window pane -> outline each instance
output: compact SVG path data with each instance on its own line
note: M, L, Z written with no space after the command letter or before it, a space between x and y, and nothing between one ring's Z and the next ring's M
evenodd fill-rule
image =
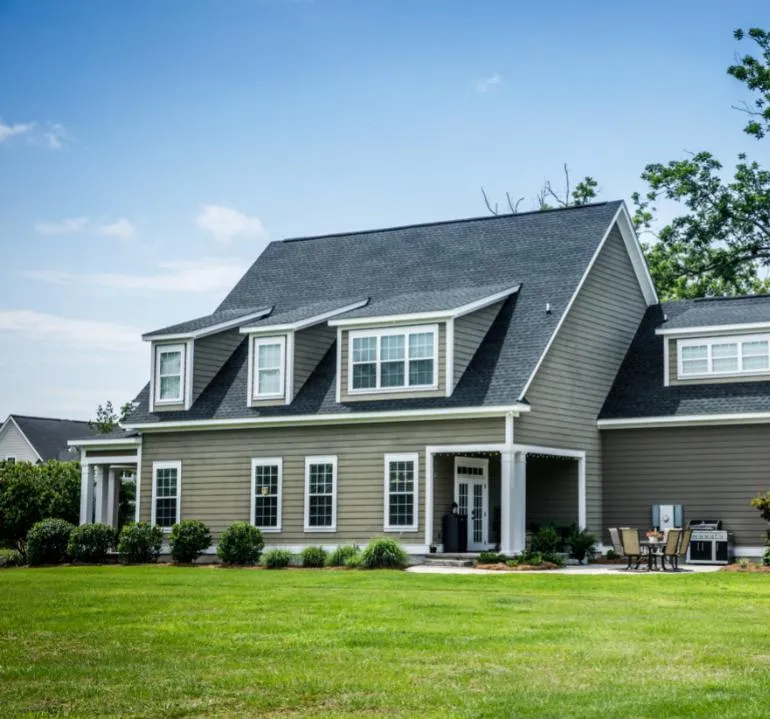
M166 377L160 376L160 391L159 396L161 400L179 399L181 396L181 376L168 376Z
M177 351L172 352L160 352L159 370L160 375L172 375L181 373L181 352Z
M258 366L262 369L271 369L280 368L281 364L281 344L264 344L258 346Z
M712 361L712 371L716 373L723 372L738 372L738 360L736 356L731 358L726 358L720 359L714 358Z
M404 359L404 335L394 335L392 336L383 336L381 339L381 353L380 358L382 362Z
M742 367L744 371L765 371L770 369L770 363L768 360L768 341L753 341L742 343L742 352L743 358Z
M412 492L414 487L414 471L413 462L408 461L406 462L391 462L389 474L389 492Z
M273 466L259 465L255 467L255 484L256 494L260 496L277 495L278 489L278 466Z
M258 373L258 394L277 394L281 392L280 375L280 369L271 369L269 370L260 370Z
M420 385L432 385L434 381L433 376L433 359L415 360L410 361L409 378L409 382L411 386Z
M414 518L414 498L412 494L396 494L389 497L389 525L394 527L397 526L408 526L413 524Z
M177 480L177 470L174 468L167 468L165 469L158 469L156 473L156 496L163 497L176 496Z
M311 496L309 499L308 523L310 527L328 527L332 526L332 504L333 498L330 496Z
M712 371L716 373L723 372L734 372L738 371L738 347L737 343L712 344Z
M398 362L383 362L381 366L381 387L403 387L405 382L405 374L404 361Z
M376 358L377 337L359 337L353 339L352 362L374 362Z
M352 385L354 389L373 388L376 386L376 365L372 363L373 364L359 364L353 365L353 370Z
M744 357L759 355L768 355L768 341L753 341L751 342L746 342L742 343L742 353Z
M177 502L176 498L158 498L156 501L156 524L162 527L170 527L176 523L176 510Z
M716 344L712 345L712 359L733 358L737 358L738 349L736 343L730 343L728 344Z
M277 496L264 496L257 494L255 498L255 516L254 520L255 526L262 527L277 527L278 509L278 500Z
M333 491L333 465L329 464L311 464L309 470L309 495L324 494L331 494Z
M424 359L433 357L433 332L420 333L410 334L409 339L409 355L410 359Z
M708 363L706 359L701 360L692 360L694 361L683 360L682 367L682 374L704 374L708 372Z
M707 345L700 345L698 346L686 346L682 347L682 360L696 360L707 359Z
M755 356L744 356L743 361L743 371L763 371L770 368L767 355L759 355Z

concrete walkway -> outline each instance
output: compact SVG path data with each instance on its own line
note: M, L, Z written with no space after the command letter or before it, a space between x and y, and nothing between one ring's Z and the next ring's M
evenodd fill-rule
M560 569L537 571L502 571L479 569L471 567L453 567L422 565L415 565L406 569L407 572L427 574L460 574L517 575L545 574L592 575L613 575L680 576L688 574L716 572L722 568L718 565L682 565L679 572L663 571L650 571L643 569L626 571L625 565L606 565L596 564L592 565L568 566Z

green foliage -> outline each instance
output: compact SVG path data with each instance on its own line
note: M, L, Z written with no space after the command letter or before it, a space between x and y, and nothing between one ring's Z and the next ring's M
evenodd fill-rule
M80 463L51 461L40 465L34 465L28 462L4 463L0 466L0 545L14 547L23 551L26 536L34 524L46 518L60 518L72 523L79 522L80 482Z
M530 553L553 554L561 550L564 544L563 540L559 533L553 525L546 525L541 527L533 535L531 539Z
M747 569L749 568L751 564L750 560L746 557L740 557L737 562L740 568L743 569Z
M543 562L543 555L539 552L531 552L526 555L522 556L521 563L528 564L532 566L540 566Z
M207 549L211 546L212 540L209 528L202 522L198 520L184 520L173 525L170 534L170 551L173 561L181 563L192 563Z
M25 562L22 553L15 549L0 549L0 568L7 568L23 566Z
M105 563L108 553L115 543L116 534L113 528L107 525L95 523L97 524L86 524L75 527L70 535L67 552L73 562L88 563Z
M303 567L312 568L322 568L325 564L327 556L327 552L320 546L318 547L306 547L300 554L301 562Z
M120 482L118 517L118 532L126 524L130 521L134 521L135 514L136 490L136 480L128 480Z
M763 554L762 558L762 562L764 566L770 566L770 545L765 551Z
M327 566L345 566L347 561L349 558L360 554L360 548L354 545L339 546L330 553L327 559Z
M758 510L763 520L770 523L770 490L764 496L762 495L756 497L751 500L751 506Z
M365 547L362 553L362 565L369 569L399 569L408 565L408 555L399 542L393 539L387 538L375 538Z
M290 551L276 548L277 549L268 550L263 557L263 563L267 569L279 569L287 567L291 561L292 555Z
M590 560L594 557L595 551L596 537L585 530L580 530L575 528L570 535L568 541L568 545L570 549L570 556L577 560L582 561L587 558Z
M108 434L118 427L120 423L125 421L133 410L133 403L127 402L121 406L119 415L115 412L111 401L107 401L104 405L98 404L96 411L96 419L88 422L90 429L100 434Z
M347 558L344 563L344 567L351 569L360 569L363 565L363 560L361 552L352 555Z
M145 522L133 523L125 524L120 533L118 544L118 554L121 562L131 564L157 562L162 544L163 538L163 530L158 526Z
M521 563L521 558L519 557L515 557L505 561L506 566L513 567L513 568L518 567Z
M58 564L66 561L69 538L75 527L70 523L62 519L48 518L34 524L27 535L26 542L26 556L29 566L36 566L44 564Z
M620 555L614 550L615 549L609 548L605 554L605 558L608 560L616 560L620 558Z
M759 139L763 138L770 127L770 33L759 28L755 27L749 29L747 34L757 45L762 54L758 59L748 54L738 59L738 64L728 67L727 73L745 84L747 88L759 94L752 107L745 103L738 108L749 116L748 124L744 127L744 132ZM745 36L743 29L739 29L734 32L735 39L739 41L744 40Z
M493 551L483 551L479 554L478 561L479 564L488 564L505 563L510 560L506 555Z
M226 529L220 539L217 549L217 555L223 563L233 565L254 565L258 563L264 546L264 542L260 530L247 522L236 522Z

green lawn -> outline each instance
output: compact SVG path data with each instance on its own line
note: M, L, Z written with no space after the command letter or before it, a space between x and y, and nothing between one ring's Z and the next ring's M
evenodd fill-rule
M601 717L675 717L766 718L770 710L770 576L729 574L618 577L553 575L457 576L345 571L260 571L158 566L0 570L0 716L275 717Z

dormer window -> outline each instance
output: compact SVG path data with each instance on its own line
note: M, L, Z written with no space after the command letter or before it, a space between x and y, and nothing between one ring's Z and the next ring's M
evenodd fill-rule
M349 353L350 360L349 379L349 393L368 393L374 391L389 391L408 388L423 389L435 389L437 385L438 329L436 325L417 327L351 331Z
M720 376L764 374L770 372L770 335L754 335L739 337L721 337L679 340L677 344L679 353L678 378L690 378Z
M156 404L177 404L184 403L185 345L179 344L177 345L157 345L155 349L155 395L154 399Z
M255 338L253 349L253 396L255 400L280 398L284 397L285 377L285 371L286 341L285 337L271 337L269 338Z

